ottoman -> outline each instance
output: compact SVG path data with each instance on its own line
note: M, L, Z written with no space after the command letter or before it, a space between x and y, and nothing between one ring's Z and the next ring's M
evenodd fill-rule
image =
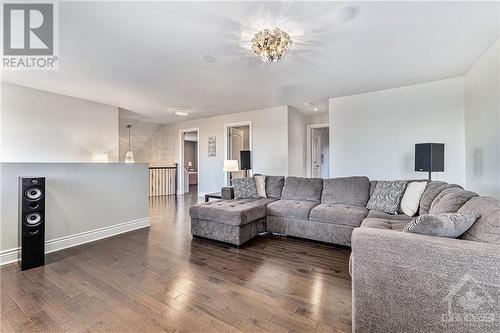
M238 246L244 243L257 235L266 231L266 205L278 199L268 198L260 198L258 199L248 199L222 200L204 203L190 207L189 213L191 218L191 235L219 241Z

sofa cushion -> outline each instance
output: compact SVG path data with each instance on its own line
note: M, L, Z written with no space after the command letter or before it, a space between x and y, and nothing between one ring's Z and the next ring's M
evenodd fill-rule
M417 181L409 182L407 186L401 201L400 208L403 213L408 216L413 216L417 213L419 209L420 201L421 197L427 186L427 182Z
M436 215L421 215L416 218L405 227L403 231L406 232L438 237L455 238L459 237L471 227L475 221L479 218L479 214L474 212L458 213L444 213Z
M254 177L246 177L242 178L233 178L232 183L234 190L235 199L258 199L259 197L256 185L256 181Z
M369 210L367 217L368 218L372 218L389 220L398 221L404 221L408 222L412 221L413 218L408 216L404 214L400 214L396 215L390 214L376 210Z
M474 212L481 215L479 219L473 224L471 228L464 233L460 238L462 239L483 242L485 243L500 244L500 201L496 199L488 197L474 197L462 206L457 212Z
M443 191L450 188L461 188L461 186L454 184L448 184L444 182L440 181L432 181L427 184L427 186L425 190L421 197L419 211L419 215L428 214L432 203L437 196Z
M386 212L392 214L397 214L399 210L401 199L404 193L406 187L407 181L378 181L374 191L368 202L367 207L369 209L374 209Z
M286 177L284 186L283 190L282 199L289 200L305 201L320 202L323 184L323 178L314 178L292 177Z
M362 220L367 216L368 210L364 207L359 206L355 205L337 204L320 204L314 208L310 211L309 220L316 222L332 223L334 224L347 225L357 227L360 225Z
M308 220L310 212L317 204L316 202L307 201L289 200L278 200L266 206L267 215L292 218L304 220Z
M285 180L285 177L281 176L266 176L266 193L268 198L281 198L282 194L282 192Z
M261 198L259 199L247 199L221 200L198 204L191 207L189 211L191 218L212 221L230 225L243 225L264 217L266 216L266 205L277 200L270 198Z
M383 219L375 218L365 218L362 222L360 227L363 228L371 228L382 229L387 230L402 231L409 222L408 221L396 220Z
M445 213L452 213L456 212L469 200L473 197L477 196L477 194L473 192L464 190L459 188L451 188L444 190L439 194L437 196L432 203L428 214L435 215Z
M339 204L356 205L365 207L369 198L370 182L367 177L356 177L349 177L326 179L323 180L323 188L321 198L321 203L326 204Z

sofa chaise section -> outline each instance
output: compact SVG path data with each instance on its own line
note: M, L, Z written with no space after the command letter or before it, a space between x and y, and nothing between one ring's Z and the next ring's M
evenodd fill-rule
M189 212L191 217L191 235L219 241L239 246L255 236L266 231L266 205L276 200L272 198L262 198L258 199L247 199L223 200L205 203L191 207Z

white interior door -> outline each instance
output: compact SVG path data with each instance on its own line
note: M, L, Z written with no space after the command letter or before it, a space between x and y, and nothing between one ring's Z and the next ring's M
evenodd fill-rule
M311 143L312 143L311 150L312 155L311 158L311 163L312 177L316 177L317 178L321 177L322 172L321 153L321 133L315 129L312 129L311 134L312 138Z

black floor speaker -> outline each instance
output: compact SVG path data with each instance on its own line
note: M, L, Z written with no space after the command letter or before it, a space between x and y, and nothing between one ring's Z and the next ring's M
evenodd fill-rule
M45 259L45 178L41 177L19 177L19 245L21 248L21 253L20 264L21 270L26 270L44 265Z

